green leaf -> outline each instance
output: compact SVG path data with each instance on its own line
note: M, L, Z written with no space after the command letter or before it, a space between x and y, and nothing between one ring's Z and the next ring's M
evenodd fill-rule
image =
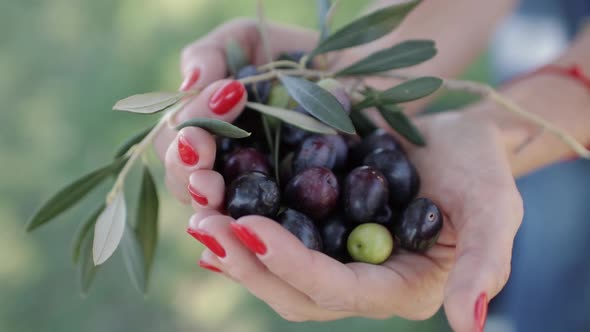
M394 5L380 9L363 17L359 18L343 27L329 36L324 40L310 53L310 57L324 53L360 45L373 41L388 34L398 26L406 16L421 0L413 0L408 2Z
M122 143L117 149L115 153L115 158L118 158L124 155L135 145L142 141L149 133L154 127L155 126L151 126L151 127L145 129L131 137Z
M328 126L309 116L292 110L282 109L258 103L251 102L247 102L246 106L261 113L277 118L286 123L288 123L305 130L316 133L323 134L338 134L335 130Z
M425 97L433 93L439 89L443 82L440 78L432 77L423 77L411 80L410 80L400 84L392 88L379 93L377 97L379 104L394 104L412 101Z
M150 93L134 95L119 101L113 106L113 110L127 111L136 113L149 114L160 112L177 103L185 94L184 92L154 92Z
M80 178L67 186L63 188L47 201L43 205L31 218L27 223L26 230L31 231L40 226L48 222L74 205L93 189L103 182L106 178L117 172L119 168L127 159L121 158L114 161L110 164L92 172Z
M232 138L244 138L250 136L250 133L230 123L221 120L208 118L194 118L184 122L176 127L177 130L187 127L198 127L206 130L212 134L225 137Z
M145 262L141 245L135 233L131 227L127 226L122 239L121 244L123 259L126 269L131 280L136 289L143 294L145 294L147 290L147 279Z
M353 110L350 114L351 118L358 133L362 137L366 136L373 132L377 127L373 123L366 115L362 110Z
M271 128L269 122L269 118L271 118L267 115L263 114L261 119L262 121L263 128L265 135L266 140L269 148L269 151L271 151L271 155L274 148L273 137Z
M157 188L152 175L146 165L143 170L143 174L137 213L136 215L135 232L141 246L145 263L146 287L154 260L158 237L158 225L159 203Z
M74 264L77 264L79 260L82 245L83 241L94 225L99 215L101 214L105 207L105 204L103 204L97 209L96 209L94 213L79 226L78 230L75 235L72 247L72 260Z
M299 78L281 75L279 78L293 99L299 103L310 114L326 124L345 133L354 134L355 130L350 118L343 108L339 101L329 92L322 88L318 85L307 80Z
M86 295L94 279L96 274L100 267L94 265L93 261L92 246L93 241L93 237L91 232L87 232L83 238L81 243L80 256L80 261L78 267L78 275L81 293L82 295Z
M93 247L93 260L95 265L99 265L105 262L114 252L122 239L125 228L127 214L124 193L120 190L116 195L112 201L106 207L99 216L95 224Z
M225 52L226 60L230 73L234 76L236 76L239 69L247 65L248 65L248 60L243 49L235 39L231 38L227 42L225 46Z
M403 113L401 108L397 106L393 105L382 105L378 107L378 110L382 116L392 129L396 131L410 142L416 145L421 146L425 146L426 142L423 136L407 116Z
M320 41L324 40L328 35L329 33L329 28L327 20L327 15L331 7L331 1L329 0L317 0L318 15L320 35Z
M376 52L344 69L340 70L336 75L345 76L360 75L364 75L382 72L390 70L413 66L428 60L435 56L437 52L433 41L427 40L410 40L401 43L390 48Z

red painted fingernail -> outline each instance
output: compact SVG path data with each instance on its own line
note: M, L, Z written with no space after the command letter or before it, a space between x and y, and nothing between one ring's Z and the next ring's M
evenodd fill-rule
M216 255L222 258L226 256L225 250L217 241L214 237L205 232L201 230L197 230L188 228L186 232L192 236L204 245L209 249Z
M222 270L213 265L210 264L202 260L200 260L198 264L199 264L200 267L207 269L214 272L221 273L222 271Z
M183 163L190 166L193 166L197 164L199 160L199 156L195 149L191 145L187 139L181 134L178 139L178 148L179 156Z
M230 111L242 98L245 92L244 86L238 81L232 80L222 85L211 97L209 101L209 107L214 114L222 115Z
M188 186L188 190L193 199L199 204L204 206L208 205L208 201L207 197L198 192L193 186L189 184Z
M190 75L185 78L180 87L179 90L185 92L190 90L200 78L200 70L201 69L197 68L192 71Z
M256 254L262 255L266 253L267 249L264 243L260 240L258 236L245 226L234 222L233 221L230 225L233 232L243 244Z
M479 295L479 296L476 302L475 307L475 318L477 325L477 330L478 332L482 332L485 325L487 314L488 305L488 301L487 294L484 292Z

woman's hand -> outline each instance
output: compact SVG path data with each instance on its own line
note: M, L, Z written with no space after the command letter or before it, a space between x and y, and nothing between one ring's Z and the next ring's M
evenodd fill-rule
M157 151L166 164L168 188L180 201L191 202L197 213L190 219L189 232L209 248L202 253L201 265L221 272L242 285L288 320L297 321L311 320L322 321L357 316L381 319L396 316L412 319L425 319L433 315L443 303L452 327L459 332L481 330L488 299L496 295L504 285L509 274L512 243L522 217L522 203L513 179L502 140L496 128L465 113L449 113L420 119L419 125L429 144L426 148L406 148L422 179L422 195L434 200L446 214L443 231L436 245L424 255L405 253L393 256L381 266L358 263L342 264L321 253L307 249L293 236L273 220L257 216L248 216L235 220L218 212L223 200L225 185L221 175L211 170L215 157L215 140L205 131L195 128L184 128L175 137L171 131L163 133L156 142ZM238 83L221 79L226 70L223 60L223 44L229 35L245 46L254 59L262 59L254 24L248 21L239 21L222 27L186 50L183 57L183 71L190 84L194 67L202 71L194 87L206 87L179 116L179 122L195 116L215 117L232 121L243 108L246 98L243 87ZM270 33L276 51L291 49L311 49L316 37L308 32L272 26Z

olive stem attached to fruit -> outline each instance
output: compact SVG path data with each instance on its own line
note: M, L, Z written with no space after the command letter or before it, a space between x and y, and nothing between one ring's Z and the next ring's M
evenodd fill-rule
M258 67L257 68L258 71L266 71L279 68L282 67L287 67L291 68L296 69L300 68L299 64L296 62L288 60L278 60L280 61L276 61L265 64Z

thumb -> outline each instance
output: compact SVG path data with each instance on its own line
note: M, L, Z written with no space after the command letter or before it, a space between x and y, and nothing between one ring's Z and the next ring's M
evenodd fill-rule
M477 200L477 202L464 202L465 206L473 206L472 211L466 208L463 214L464 222L458 231L457 256L455 265L450 274L445 291L444 308L450 324L454 331L461 332L483 331L487 312L488 301L497 295L507 282L510 272L510 267L513 243L514 238L522 220L523 213L522 202L517 190L514 188L507 191L494 191L494 197L500 197L501 202L494 204L489 200ZM481 208L488 205L490 208Z

